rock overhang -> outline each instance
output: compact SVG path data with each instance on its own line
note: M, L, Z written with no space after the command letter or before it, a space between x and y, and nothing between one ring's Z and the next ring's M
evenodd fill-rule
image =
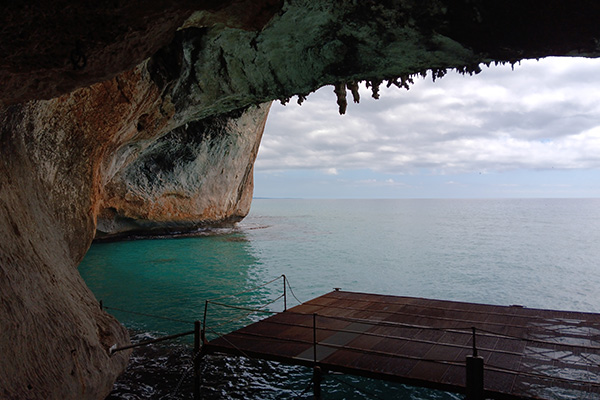
M267 114L256 105L276 99L284 101L297 94L301 99L323 85L335 85L342 112L346 93L355 91L357 81L366 80L376 93L379 84L406 86L413 75L427 73L440 78L450 67L465 73L477 73L481 63L509 62L552 55L597 57L600 53L600 5L591 0L568 1L398 0L367 1L247 0L185 2L149 1L97 3L64 1L1 5L0 79L2 104L0 137L0 230L4 239L0 246L0 317L10 328L0 340L0 350L13 361L0 371L1 393L7 398L101 398L125 363L124 357L110 359L105 348L128 337L115 320L101 311L75 269L90 244L105 195L121 183L114 177L134 176L146 166L135 165L135 153L156 161L155 149L172 148L176 159L181 154L195 169L206 154L231 152L227 136L253 125L254 140L259 140ZM234 213L241 215L248 206L252 172L251 165L257 143L245 143L250 162L231 175L232 190L220 197ZM196 129L223 132L223 140L204 147L194 135L187 150L163 141L199 134ZM173 159L162 159L156 163L193 182L197 178L179 170ZM16 339L29 328L35 332L32 349ZM220 212L217 197L207 207L216 215ZM33 311L40 320L53 322L42 327L30 317ZM48 350L42 358L36 348Z
M551 55L597 56L600 31L596 22L600 13L600 5L591 0L509 1L498 3L474 0L394 0L361 2L250 0L167 2L163 0L124 2L116 1L103 4L63 1L48 3L42 2L29 6L15 4L3 6L0 54L3 60L0 66L1 97L4 104L54 97L79 87L107 79L138 64L172 41L177 32L193 28L197 30L184 35L187 42L206 47L208 57L197 68L199 76L213 62L227 64L235 74L237 67L231 57L246 65L247 79L257 79L265 90L235 81L230 88L233 98L223 106L229 109L245 102L233 95L254 89L261 101L307 94L321 86L335 83L339 80L362 80L377 81L450 68L476 73L481 62L515 62L524 58L539 58ZM223 54L211 53L218 46ZM262 92L274 92L269 97Z

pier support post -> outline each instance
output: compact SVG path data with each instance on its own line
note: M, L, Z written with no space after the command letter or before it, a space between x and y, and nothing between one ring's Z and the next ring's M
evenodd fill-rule
M200 390L201 382L200 370L201 352L201 339L202 341L201 325L200 321L195 321L194 326L194 346L193 359L194 381L194 385L193 390L194 400L200 400L201 396Z
M472 346L473 352L472 356L466 356L466 400L484 400L484 361L482 357L479 358L476 343L476 328L472 326Z
M318 365L313 368L313 391L314 399L317 400L321 400L321 391L322 373L321 369Z
M484 400L484 361L482 357L474 356L466 356L466 400Z
M313 360L314 364L313 371L313 394L315 400L321 400L321 389L322 375L322 371L320 367L317 363L317 333L316 320L317 314L313 312Z

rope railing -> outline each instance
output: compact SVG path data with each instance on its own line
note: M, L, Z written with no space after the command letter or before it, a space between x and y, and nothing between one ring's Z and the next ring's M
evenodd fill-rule
M398 322L318 314L306 315L306 317L312 316L312 323L307 319L304 323L296 324L284 321L272 321L276 324L312 328L313 332L312 343L309 339L291 338L285 340L313 345L313 379L312 384L314 397L319 398L323 372L320 368L317 347L327 348L390 357L406 358L411 360L466 367L467 373L467 391L476 389L483 394L483 358L478 356L478 352L490 352L516 356L523 355L520 352L477 346L477 338L489 338L515 340L553 347L550 351L568 347L573 354L579 354L575 350L580 349L580 356L590 365L594 364L586 355L585 350L600 350L600 346L587 346L575 343L564 343L532 337L524 337L510 334L505 331L496 331L477 327L477 321L468 326L430 326ZM220 328L243 320L254 314L277 314L281 312L268 309L275 303L283 299L283 312L287 311L287 292L299 303L303 304L295 295L291 286L285 275L281 275L276 278L257 286L235 293L205 300L204 315L201 322L161 316L113 307L102 308L180 323L195 323L195 331L188 331L121 347L109 349L111 355L115 352L194 334L196 343L194 360L195 368L203 343L207 343L205 335L207 331L226 341L244 357L249 357L222 333ZM472 348L472 356L468 356L466 364L457 360L431 359L356 347L346 344L329 343L323 340L319 341L317 333L323 331L350 334L383 337L390 339L409 340L426 344L436 344L464 349ZM509 374L527 376L534 379L551 380L595 389L600 388L600 383L562 376L545 374L544 371L521 371L490 363L486 363L485 370ZM358 324L376 327L402 329L416 329L426 331L437 331L452 334L469 335L473 338L467 343L440 342L417 338L407 331L393 332L368 332ZM242 296L275 283L283 278L283 293L268 302L255 307L250 307L238 304L230 304L220 301L224 299L238 299ZM244 312L243 315L208 324L208 313L209 305ZM317 325L317 318L344 321L355 325L349 328L334 328L323 323ZM579 370L587 366L580 363L571 364L558 359L554 360L556 366L564 365ZM255 334L246 331L245 335L257 336L264 340L282 340L268 334ZM467 397L477 399L481 397Z
M476 346L476 336L483 337L503 338L553 346L553 347L547 351L555 352L557 347L563 347L571 349L592 350L600 350L600 347L594 346L588 346L535 339L500 333L476 327L463 328L459 327L453 328L431 327L384 321L380 321L357 318L332 316L316 314L320 319L332 319L365 324L370 325L408 328L426 330L434 330L449 333L471 334L473 338L472 345L461 345L453 343L443 343L425 340L417 339L413 337L397 335L386 333L380 333L368 332L343 328L335 328L319 327L318 330L366 335L364 336L384 337L389 339L410 340L421 343L432 344L441 344L445 346L461 348L473 348L474 355L477 356L477 349L483 351L514 355L521 355L521 352L515 352ZM580 356L591 365L595 364L583 352ZM283 322L273 322L280 324L287 324ZM319 345L327 345L322 343Z
M287 286L289 288L290 292L294 298L298 303L298 304L302 304L302 301L298 299L298 298L294 293L292 288L285 274L283 274L282 277L284 278L284 282Z
M246 307L227 304L213 301L209 300L206 300L207 303L227 308L245 311L254 312L277 313L276 311L264 310L263 307L255 308ZM274 303L284 297L281 295L274 300L264 305L265 307Z
M162 320L181 323L189 324L193 324L194 321L178 319L177 318L167 317L146 313L134 311L127 310L120 308L109 306L105 306L101 301L101 309L117 311L134 315L143 316Z
M275 314L279 312L264 309L265 308L284 298L284 311L287 306L286 291L286 287L299 304L301 302L294 293L284 273L272 280L245 290L232 294L225 295L205 300L205 306L204 317L202 327L204 332L206 329L207 307L210 304L236 310L246 311L247 313L239 317L232 318L218 324L213 328L218 328L231 323L239 321L255 313L260 313ZM235 298L250 293L273 283L283 278L283 294L257 308L253 308L236 305L228 304L216 301L227 298ZM188 320L129 310L117 307L107 306L101 300L99 303L101 310L110 310L135 315L173 322L189 324L193 324L197 321ZM194 331L187 331L175 334L118 347L116 345L109 349L110 354L117 352L160 342L194 334Z
M519 329L525 328L521 325L514 325L503 322L486 322L487 325L497 326L504 329L514 328ZM461 309L444 308L433 306L428 306L412 305L411 303L410 307L419 308L424 308L443 311L461 312ZM434 319L441 321L447 321L451 323L462 322L471 324L471 320L461 320L457 318L443 316L439 316ZM416 313L399 311L387 311L378 309L377 312L392 315L414 315ZM470 314L501 315L496 312L472 311L469 311ZM344 310L360 311L364 311L364 308L354 307L343 307ZM527 318L530 319L545 320L541 317L527 315ZM384 301L371 301L375 304L386 304ZM455 328L457 329L466 330L470 329L470 324L464 328ZM328 305L331 309L340 308L333 305ZM423 328L436 329L438 328L425 327ZM512 336L518 339L523 339L520 337ZM499 335L503 335L503 333L495 333ZM533 341L537 339L529 339Z
M236 322L240 321L255 313L267 313L274 314L279 313L275 311L265 310L260 308L256 309L247 308L228 305L219 303L211 302L207 301L208 303L222 306L235 309L248 311L247 313L239 317L235 317L219 324L213 327L214 329ZM277 298L271 302L262 307L266 307L282 298L284 296L282 295Z
M219 324L215 327L219 327L229 323L236 322L254 313L258 313L275 314L279 312L264 309L265 308L284 298L284 310L287 308L286 287L297 302L301 303L294 293L288 279L285 274L283 274L267 282L236 293L212 298L205 300L205 316L202 324L206 325L206 305L211 304L227 308L239 310L248 312L240 317L235 317ZM246 307L238 305L222 303L216 300L239 297L242 295L254 292L258 289L265 287L281 279L283 279L283 286L284 292L274 299L256 308ZM188 324L194 324L195 321L163 316L159 315L136 311L128 310L122 308L105 305L102 300L99 303L101 310L107 310L116 311L133 315L142 316L172 322ZM180 334L165 336L166 340L172 336L180 337L186 335ZM145 341L146 344L157 343L154 339L149 341ZM187 332L188 335L192 333ZM128 348L132 348L130 345Z
M285 283L286 278L285 274L283 274L267 282L248 289L237 293L226 295L221 296L214 298L208 299L208 301L213 301L222 299L227 298L231 298L238 297L241 295L249 293L254 291L263 287L265 287L283 278Z
M400 322L386 321L359 318L318 314L319 318L326 318L348 322L361 323L367 324L379 327L387 327L398 328L417 329L443 332L448 333L456 333L463 334L472 332L473 327L472 325L461 327L436 327L404 323ZM556 342L533 338L518 336L476 327L479 336L484 336L523 341L540 344L549 345L554 345L567 347L594 350L600 350L600 346L586 346L579 344L564 343ZM276 323L285 324L281 322L274 322ZM344 331L343 329L338 331Z
M373 354L422 361L439 364L466 366L466 386L467 400L475 400L484 399L485 391L483 377L484 365L482 357L478 357L478 349L476 344L477 328L472 326L470 330L472 335L472 355L467 357L466 364L452 360L428 359L421 357L415 357L404 354L391 353L372 349L363 349L350 346L346 344L335 344L317 340L317 330L334 330L326 328L317 327L317 317L347 320L353 318L330 316L323 316L313 313L312 317L313 339L314 375L320 375L319 361L317 357L317 346L354 351L365 354ZM488 364L485 369L509 374L527 376L533 378L583 386L589 388L600 388L600 382L589 381L561 376L512 369ZM361 323L377 326L379 321L359 319ZM562 346L574 348L590 349L585 346L574 346L566 344ZM354 333L364 335L369 334L362 331L354 331L348 333ZM553 342L544 342L555 347L560 344ZM333 331L346 333L345 329L336 329ZM458 328L454 328L442 331L452 331L456 332ZM525 338L513 337L516 339L529 341ZM315 391L315 399L317 395L321 391ZM494 349L482 349L494 352ZM459 330L465 333L465 328ZM588 367L584 365L585 371Z
M267 282L249 289L233 294L205 300L204 314L202 324L203 328L202 339L206 343L205 335L208 329L208 312L209 304L241 311L246 311L246 314L218 323L212 328L217 328L240 321L255 313L276 314L281 312L265 309L283 298L283 312L287 311L287 292L289 292L296 301L300 304L302 303L295 294L285 274L283 274ZM221 300L227 298L236 298L272 284L283 279L283 293L274 299L256 308L224 303L216 300Z
M336 316L319 315L320 318L329 318L349 322L366 323L377 326L400 327L412 329L418 329L439 331L451 333L468 333L473 327L455 327L451 328L426 326L388 321L377 321L366 319ZM233 305L214 301L216 299L221 299L249 293L253 290L263 287L280 279L286 275L281 275L273 280L248 290L231 295L222 296L208 300L206 300L208 303L228 308L246 311L249 313L239 318L235 318L220 324L218 326L226 325L227 322L236 322L253 313L266 313L275 314L279 312L266 310L260 308L252 308ZM600 346L587 346L576 344L567 344L539 339L516 336L481 328L476 328L481 336L489 336L501 338L519 340L534 343L549 345L555 345L580 348L594 350L600 350ZM102 305L102 309L117 311L134 315L143 316L173 322L189 324L193 324L194 321L162 316L119 308L110 306ZM266 306L270 305L281 299L284 295L283 294L266 304ZM287 280L287 284L293 297L300 302L293 292Z
M188 331L176 334L170 335L165 336L150 340L137 342L132 344L119 347L111 347L109 350L109 354L111 355L119 351L121 351L135 348L174 339L181 337L188 336L195 334L194 330Z
M188 324L194 324L194 330L187 331L121 346L113 345L108 351L111 356L117 352L136 348L175 339L186 336L194 335L194 346L193 365L185 371L186 375L192 367L195 369L194 399L200 399L199 389L200 385L199 376L199 359L202 354L202 343L205 343L205 332L209 330L222 338L223 335L215 331L214 329L239 321L255 313L261 313L274 314L278 312L265 309L283 298L284 302L284 311L287 311L287 293L288 289L292 296L300 303L302 302L296 297L286 276L283 274L267 282L239 292L205 300L204 318L202 322L169 317L104 305L102 299L99 303L100 309L104 310L108 310L173 322ZM250 293L273 283L283 278L283 293L274 299L256 308L224 303L217 301L228 298L238 298L243 295ZM244 311L247 313L239 317L231 318L211 328L207 328L207 318L208 304L236 310ZM184 376L179 381L175 391L178 391Z
M108 352L110 356L117 352L122 351L170 340L173 340L181 337L194 335L197 331L192 330L164 336L157 338L138 342L127 345L121 346L114 345L110 347ZM112 310L134 315L143 316L166 321L189 324L195 324L196 321L184 320L170 317L166 317L153 314L145 313L104 305L102 299L99 304L101 310Z
M346 345L340 345L329 343L317 342L317 346L347 350L363 354L374 354L379 355L427 362L447 365L464 366L464 362L453 360L433 359L429 359L421 357L404 355L382 351L372 350L371 349L367 350ZM486 366L486 370L501 372L514 375L516 374L528 376L546 380L554 380L564 382L575 383L581 385L588 385L594 387L600 388L600 382L584 381L580 379L560 377L553 375L546 375L539 373L517 370L493 365L488 363ZM486 350L480 348L479 350Z

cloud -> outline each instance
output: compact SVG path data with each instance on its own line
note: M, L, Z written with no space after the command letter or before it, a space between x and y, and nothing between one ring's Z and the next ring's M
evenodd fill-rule
M409 91L382 87L380 100L370 99L370 90L361 86L361 104L349 104L347 114L339 117L333 87L325 87L314 93L300 107L293 102L286 106L273 104L256 164L257 171L276 171L300 169L320 170L333 175L345 170L368 170L397 175L420 173L450 174L486 171L569 169L600 169L600 85L600 59L550 58L537 61L524 61L512 71L510 65L486 68L478 76L467 76L451 73L432 84L430 77L416 80Z
M364 179L351 181L346 181L353 184L357 186L368 186L389 187L403 187L408 186L406 183L395 180L391 178L383 179L379 179L372 178L368 179Z

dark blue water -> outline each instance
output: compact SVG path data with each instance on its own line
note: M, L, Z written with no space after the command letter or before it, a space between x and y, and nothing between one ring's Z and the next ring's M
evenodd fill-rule
M348 290L506 305L519 304L529 307L600 312L600 295L596 289L600 284L600 199L524 199L520 200L255 200L250 214L236 229L207 236L181 239L147 240L93 245L79 269L95 294L105 305L170 318L165 320L109 310L137 335L151 337L188 330L193 320L202 318L205 300L247 290L285 273L297 297L303 302L339 287ZM242 398L271 399L309 397L310 392L302 394L310 378L310 372L304 368L230 357L212 357L204 363L204 397L209 398ZM190 398L190 340L184 340L135 352L131 369L117 385L112 398ZM457 395L345 376L328 376L323 388L328 398L458 399ZM209 323L220 333L254 321L258 315L211 305L209 309ZM256 308L275 299L282 293L281 280L236 298L221 301ZM279 300L266 308L277 311L284 306Z

